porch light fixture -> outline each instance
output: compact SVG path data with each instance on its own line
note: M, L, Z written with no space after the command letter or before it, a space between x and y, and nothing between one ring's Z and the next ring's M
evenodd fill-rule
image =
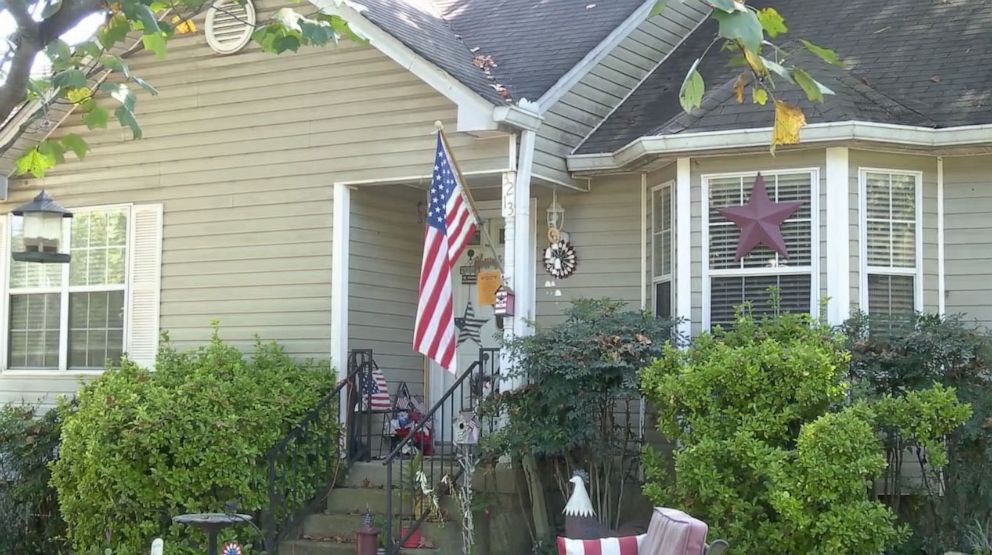
M553 191L553 197L551 205L547 209L547 224L549 229L554 229L559 230L563 229L565 209L558 203L556 191Z
M66 252L63 227L63 218L72 218L72 213L53 200L43 189L33 200L14 209L10 214L23 218L23 236L24 250L20 252L12 252L13 260L27 262L50 263L69 263L71 254Z

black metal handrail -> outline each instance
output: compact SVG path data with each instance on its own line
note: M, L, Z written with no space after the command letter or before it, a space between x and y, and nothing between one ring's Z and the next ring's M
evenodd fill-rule
M456 418L455 406L460 411L474 411L483 398L498 388L499 370L499 348L479 348L479 358L469 366L411 429L403 439L397 443L384 461L386 468L385 484L386 496L385 533L388 555L395 555L423 524L430 513L422 508L427 501L419 485L415 485L416 476L408 476L404 481L404 465L402 459L414 446L429 426L436 452L433 456L422 459L422 470L427 481L426 487L437 493L441 486L440 479L447 475L452 485L461 477L462 471L457 459L458 454L455 448ZM411 525L397 535L394 518L398 514L401 518L411 514ZM393 505L393 484L399 484L398 505L395 511ZM432 424L436 415L441 415L442 425L435 428ZM492 416L488 422L490 430L494 423ZM421 509L419 516L415 508L419 502ZM393 478L398 466L398 477Z
M284 436L266 453L268 506L261 512L266 552L273 555L277 553L279 544L300 525L305 517L313 512L331 490L342 466L355 460L360 429L360 415L368 421L371 393L367 394L366 403L362 407L359 402L362 392L361 384L370 379L373 366L372 350L353 350L348 355L348 374L326 395ZM338 410L343 392L347 394L344 428L346 441L342 443ZM305 482L315 475L319 477L316 484ZM347 453L346 457L339 456L343 452Z

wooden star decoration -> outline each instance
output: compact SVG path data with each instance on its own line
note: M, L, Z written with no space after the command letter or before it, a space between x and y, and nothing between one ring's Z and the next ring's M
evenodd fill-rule
M717 210L721 215L737 224L741 234L736 250L735 261L739 261L760 245L766 246L785 258L790 257L780 228L781 224L802 206L803 202L772 202L768 195L763 177L758 173L748 203L744 205L724 208Z
M466 306L462 317L458 317L454 318L454 322L459 331L457 341L457 345L461 345L468 340L473 340L476 344L481 346L481 340L480 333L482 326L489 320L485 319L475 318L474 308L471 302L468 302Z

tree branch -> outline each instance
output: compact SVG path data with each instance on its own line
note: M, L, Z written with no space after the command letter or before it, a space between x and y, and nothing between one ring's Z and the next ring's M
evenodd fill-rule
M39 34L45 46L76 26L86 17L104 10L103 0L67 0L62 3L61 9L50 17L39 23Z

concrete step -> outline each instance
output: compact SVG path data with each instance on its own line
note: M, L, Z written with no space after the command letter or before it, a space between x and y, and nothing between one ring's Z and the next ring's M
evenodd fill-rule
M384 489L376 488L348 487L342 487L333 489L327 498L324 512L330 514L343 514L356 515L363 514L368 510L377 515L384 515L386 511L386 494ZM445 514L457 514L457 502L452 496L442 495L438 500L442 510ZM393 497L393 508L394 514L399 514L399 494L394 490ZM404 509L409 515L411 503L408 495L404 500Z
M330 542L310 540L296 540L280 544L279 555L357 555L357 546L354 542ZM450 552L440 549L404 549L400 550L401 555L433 555L446 554ZM458 553L458 551L453 551L452 553Z
M381 488L385 487L387 467L382 461L373 461L371 462L359 462L353 463L342 485L351 488ZM423 471L429 476L433 476L433 482L438 485L444 476L457 474L459 470L456 463L450 459L433 459L428 457L423 460ZM405 481L410 475L410 461L407 459L394 461L393 488L400 487L398 483L400 475L398 465L404 465L402 474Z

